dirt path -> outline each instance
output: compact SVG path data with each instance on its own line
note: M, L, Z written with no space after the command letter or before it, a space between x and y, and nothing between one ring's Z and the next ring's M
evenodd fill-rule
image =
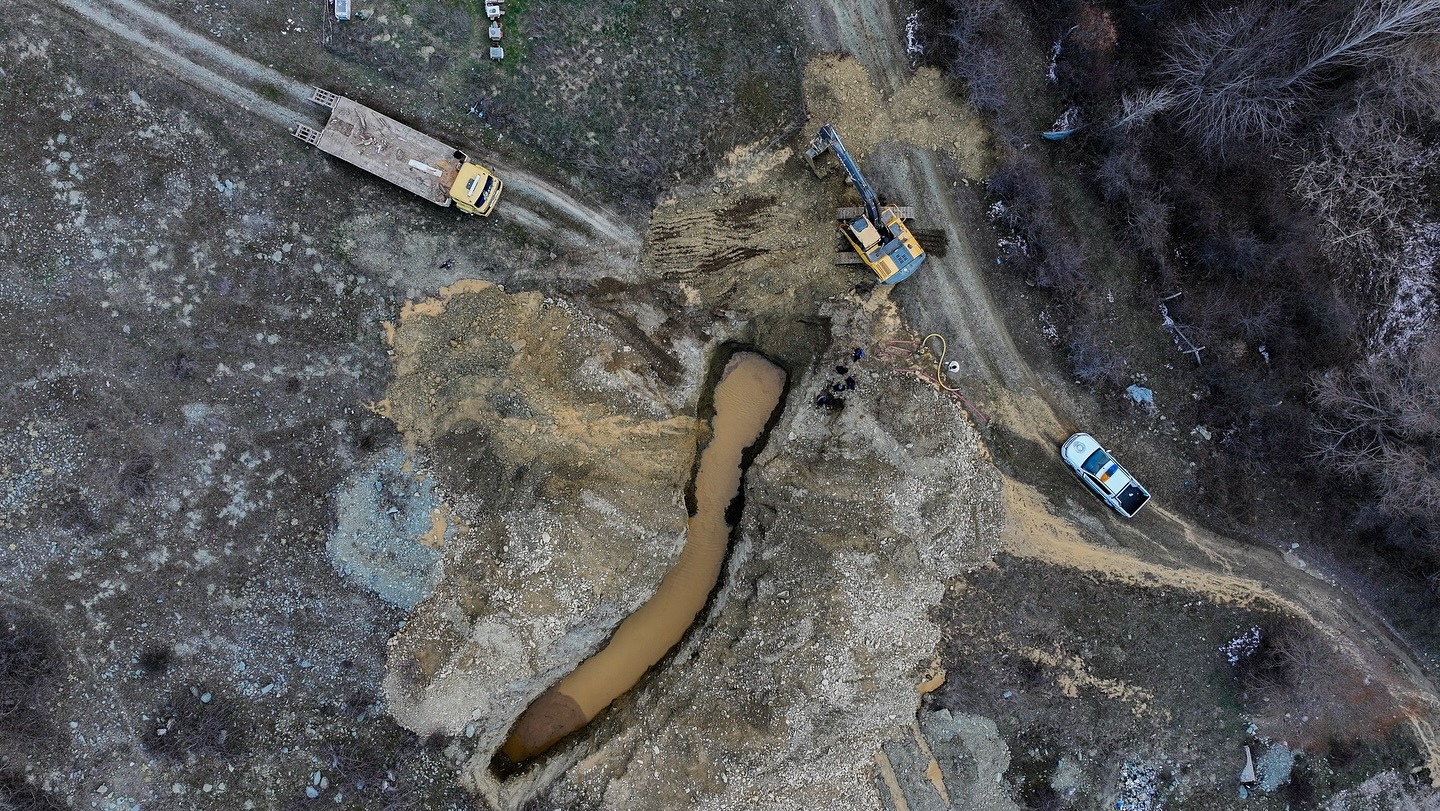
M1137 526L1108 521L1083 525L1069 521L1028 483L1008 479L1006 547L1010 553L1146 584L1162 583L1193 589L1228 601L1255 600L1283 607L1309 620L1370 672L1383 675L1398 705L1416 708L1409 719L1436 785L1440 787L1440 748L1436 744L1432 721L1440 712L1440 691L1420 661L1384 622L1356 598L1311 573L1303 574L1275 551L1219 536L1179 515L1154 507L1143 534ZM959 377L980 394L996 420L1021 436L1045 444L1058 444L1075 424L1019 353L989 293L983 272L987 258L955 204L955 192L933 151L891 144L885 159L873 161L879 186L917 209L917 218L927 229L943 225L948 243L945 257L934 257L919 274L895 292L905 318L916 330L941 332L950 340L951 356L962 364ZM807 11L807 30L822 49L854 53L886 97L894 94L910 73L903 32L889 0L814 0Z
M313 124L322 119L318 109L308 103L311 87L227 49L214 39L186 29L167 16L134 0L54 0L55 6L79 18L90 31L103 31L154 63L162 65L190 85L232 103L288 130L300 122ZM617 264L629 264L622 258L639 252L638 234L615 213L577 199L574 195L502 158L487 155L486 162L506 181L506 198L497 216L547 236L567 249L591 249L600 254L614 254L618 245Z

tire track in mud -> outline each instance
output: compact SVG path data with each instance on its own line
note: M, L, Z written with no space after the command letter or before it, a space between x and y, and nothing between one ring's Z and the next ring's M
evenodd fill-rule
M166 64L189 84L226 100L273 123L287 127L304 120L314 118L274 102L222 75L189 59L162 42L100 7L99 3L87 3L80 0L54 0L55 5L125 42L133 49ZM211 49L211 53L229 53L215 44Z
M738 272L741 265L752 259L770 257L776 242L755 236L775 217L778 198L764 195L744 198L728 208L717 211L703 210L682 213L657 210L653 213L647 239L647 255L662 275L706 274L726 269Z
M882 93L889 95L899 88L910 69L892 4L883 0L817 0L809 9L806 25L810 40L830 49L850 53L859 59L870 72L873 80Z
M169 17L134 0L53 0L53 5L123 42L130 48L173 69L182 81L234 104L288 130L298 123L313 123L320 119L319 110L308 102L311 87L234 52L213 39L187 29ZM541 232L571 247L590 247L595 238L622 247L626 253L639 251L639 236L612 212L581 202L552 183L523 170L502 158L487 155L483 161L505 179L508 194L500 215L524 227ZM281 103L262 94L266 91L279 94L288 103Z

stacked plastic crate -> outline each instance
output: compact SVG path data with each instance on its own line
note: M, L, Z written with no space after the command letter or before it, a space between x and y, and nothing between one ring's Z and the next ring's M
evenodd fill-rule
M490 58L497 61L504 59L504 48L499 44L503 34L500 18L505 15L504 0L485 0L486 17L490 22L488 34L491 44L489 51Z

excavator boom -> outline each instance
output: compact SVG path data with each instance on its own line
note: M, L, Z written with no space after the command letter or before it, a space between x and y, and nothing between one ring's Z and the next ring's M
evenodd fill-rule
M863 213L840 215L840 230L861 261L871 269L882 283L893 284L911 275L924 262L925 254L904 222L908 215L908 209L893 205L882 207L877 194L865 179L857 164L845 148L835 127L831 124L824 124L805 151L806 162L816 175L821 176L814 161L827 151L833 152L863 201Z
M842 165L855 188L862 198L866 216L872 223L880 223L881 215L878 196L865 179L857 164L844 146L836 128L831 124L824 124L806 151L806 159L812 170L818 175L814 161L827 150L833 152Z

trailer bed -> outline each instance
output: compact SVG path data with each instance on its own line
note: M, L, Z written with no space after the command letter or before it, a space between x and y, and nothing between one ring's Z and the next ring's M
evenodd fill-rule
M323 131L300 124L293 134L324 151L442 206L451 205L449 191L460 165L454 148L376 111L348 99L317 88L310 100L332 109Z

